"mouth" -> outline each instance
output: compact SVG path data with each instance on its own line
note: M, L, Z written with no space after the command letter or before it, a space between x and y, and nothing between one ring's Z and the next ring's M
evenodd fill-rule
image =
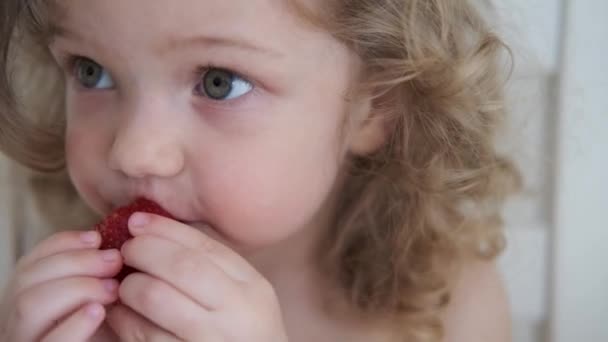
M123 191L107 192L106 211L106 215L126 206L128 206L140 199L152 202L157 205L169 214L171 218L181 223L192 227L200 231L209 233L213 235L221 235L214 225L209 217L205 215L204 205L192 200L187 196L175 196L179 191L172 189L161 189L148 184L144 185L133 183L122 184Z
M156 208L162 211L138 210L137 211L151 212L151 213L167 217L197 230L201 232L209 237L226 245L231 245L227 237L207 220L203 218L201 219L196 218L192 219L196 215L184 215L183 212L180 216L180 211L166 205L161 204L164 202L147 197L139 196L125 203L128 204L121 206L117 206L113 210L114 213L118 210L125 210L126 207L131 207L136 203L148 203L149 208Z
M127 203L134 203L138 201L147 201L152 203L160 208L168 214L167 216L181 223L203 231L214 230L207 220L204 218L199 218L199 216L194 214L194 210L184 210L186 206L175 205L177 201L165 201L151 197L141 196L137 196Z
M136 193L125 196L121 200L113 201L109 204L110 211L114 211L120 208L131 205L139 201L146 201L161 208L172 217L170 218L185 224L193 224L202 221L206 221L205 219L200 217L194 207L189 203L183 200L166 196L158 196L147 193Z

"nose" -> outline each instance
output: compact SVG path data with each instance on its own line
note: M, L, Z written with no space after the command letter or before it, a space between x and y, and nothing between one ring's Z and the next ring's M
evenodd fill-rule
M151 109L149 105L145 108L136 109L124 116L115 132L114 139L110 149L108 161L110 168L133 178L159 177L164 178L175 176L181 172L184 166L184 158L178 129L170 116L165 113L160 113L158 109Z

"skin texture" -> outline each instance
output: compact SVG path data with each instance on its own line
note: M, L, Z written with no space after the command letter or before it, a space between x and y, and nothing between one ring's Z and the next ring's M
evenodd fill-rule
M54 342L65 341L84 341L97 331L106 314L104 306L115 302L118 297L118 283L110 278L118 272L122 265L121 257L117 250L98 251L101 241L98 232L90 231L85 233L69 231L55 234L37 245L32 251L18 262L15 273L10 282L1 306L2 310L0 320L0 340L21 342L32 341ZM87 314L87 308L93 309L94 316Z
M99 4L63 1L68 9L63 24L71 32L79 27L83 39L57 39L53 47L54 54L77 54L89 57L106 67L116 84L115 90L83 91L73 82L68 88L67 101L68 116L67 151L69 170L75 184L87 202L102 213L139 195L152 199L182 221L209 225L241 251L255 251L283 240L308 225L320 208L335 182L344 150L339 138L339 129L347 110L345 98L355 70L356 60L346 48L326 34L309 29L275 1L250 2L239 1L217 4L206 1L194 1L171 11L172 18L166 18L167 7L174 7L165 2L143 5L138 2L106 2ZM220 102L192 94L199 81L197 69L207 64L233 69L257 85L251 92L236 99ZM201 42L195 45L174 42L203 35L214 41L222 38L246 40L268 53ZM146 30L132 30L143 26Z
M502 279L493 263L476 262L471 264L465 269L457 280L453 290L452 303L448 307L443 317L446 333L445 342L462 342L466 341L475 342L491 341L496 342L505 342L512 341L510 311L508 300Z
M59 0L61 29L49 48L66 73L68 122L66 144L68 171L82 198L102 215L141 196L154 200L181 222L153 215L137 214L130 218L130 231L134 237L104 263L97 234L86 244L73 233L62 233L41 244L20 263L10 295L21 309L2 322L14 322L4 335L15 341L54 341L111 340L117 336L124 341L287 341L381 341L392 341L390 326L354 314L335 317L324 311L320 293L328 291L312 263L313 246L326 226L346 153L371 152L382 143L384 130L367 101L349 98L349 89L354 85L361 64L356 56L328 34L306 24L279 0L196 0L172 1L116 0L94 1ZM251 84L251 91L226 101L213 100L197 92L204 68L210 65L231 70ZM87 57L105 68L104 88L83 88L69 61L73 55ZM110 280L125 263L141 271L127 277L119 286ZM54 298L81 296L69 303L58 303L55 311L35 310L50 305L49 293ZM450 341L474 341L467 333L481 328L463 325ZM455 313L469 312L470 302L462 302ZM96 308L98 315L84 315L86 308ZM346 116L350 119L346 135L342 129ZM484 299L496 297L490 291ZM505 306L501 300L492 307Z

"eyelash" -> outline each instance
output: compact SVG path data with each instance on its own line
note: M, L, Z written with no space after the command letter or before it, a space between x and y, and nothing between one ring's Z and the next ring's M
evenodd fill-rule
M224 107L234 102L238 102L249 96L257 94L258 87L258 83L255 81L237 71L230 68L217 65L213 63L206 63L196 68L192 75L192 81L194 84L198 84L209 70L218 69L227 71L244 80L252 85L252 89L249 93L235 99L221 100L215 100L209 97L204 97L205 100L212 103L214 107ZM64 68L69 74L70 78L75 79L77 74L78 61L85 59L95 60L81 55L77 55L68 55L60 56L59 60L60 62L60 66Z

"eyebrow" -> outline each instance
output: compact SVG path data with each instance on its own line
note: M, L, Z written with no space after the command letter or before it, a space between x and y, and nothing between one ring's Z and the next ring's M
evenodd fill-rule
M243 39L232 37L217 37L200 35L185 37L171 37L168 42L157 47L158 54L165 54L171 51L188 47L193 46L233 48L252 51L261 54L276 58L283 57L285 54L267 47L260 46ZM63 26L57 25L53 25L51 31L53 37L62 37L79 41L87 41L84 37L78 33Z
M166 45L159 47L159 52L164 53L176 49L192 46L236 48L243 50L247 50L273 57L282 57L283 54L268 47L263 47L252 43L246 40L232 37L216 37L200 35L182 38L172 38Z

